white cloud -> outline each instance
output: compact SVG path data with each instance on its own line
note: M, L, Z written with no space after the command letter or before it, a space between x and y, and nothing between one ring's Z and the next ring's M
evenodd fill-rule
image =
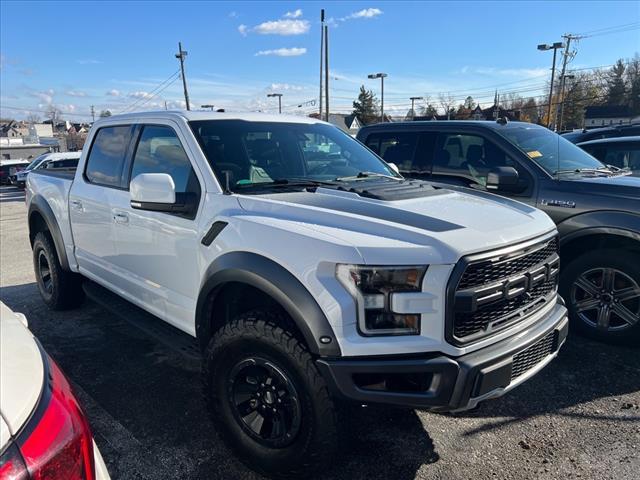
M242 36L246 36L249 29L246 25L242 24L238 26L238 30L239 32Z
M548 74L548 68L540 67L542 68L502 68L502 69L494 67L476 67L464 66L459 72L463 74L477 74L491 76L508 76L526 78L531 78L544 76Z
M310 24L307 20L289 19L282 19L284 20L267 21L253 27L252 31L264 35L282 35L284 36L306 34L310 28Z
M116 89L112 89L106 92L107 97L108 96L115 97L119 97L121 94L122 93L118 90Z
M28 94L32 97L37 98L38 98L42 104L46 104L47 105L51 104L53 100L54 92L51 88L47 90L41 91L33 91Z
M228 15L229 18L238 18L239 16L238 12L236 11L230 11Z
M382 14L383 13L380 9L376 8L367 8L353 13L347 16L340 19L341 21L345 21L350 19L367 18L373 18Z
M267 89L267 90L272 91L284 90L293 91L300 91L304 90L305 87L298 85L294 85L286 83L272 83Z
M134 91L136 92L131 92L127 95L132 98L142 99L146 99L152 97L152 96L149 92L143 91Z
M80 59L76 62L82 65L88 65L97 64L101 64L102 62L102 61L94 59Z
M283 48L268 50L263 50L256 53L255 56L277 56L284 57L299 56L303 55L307 52L307 48L292 47L294 48Z
M66 94L66 95L74 97L86 97L87 95L85 92L73 90L69 90L65 92Z
M283 16L286 18L298 18L302 16L303 14L302 9L296 9L295 11L291 12L285 12L287 13Z

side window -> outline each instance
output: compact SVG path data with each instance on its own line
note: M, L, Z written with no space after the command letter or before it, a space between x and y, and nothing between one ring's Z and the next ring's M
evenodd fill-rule
M415 150L418 137L418 132L400 132L396 133L373 134L366 139L366 146L376 153L388 163L394 163L398 166L400 170L412 170Z
M517 164L492 142L478 135L460 134L441 134L438 138L434 155L433 170L434 175L458 177L484 186L489 171L499 166L510 166L516 168L522 176L526 174Z
M170 127L150 125L144 127L140 136L133 160L131 175L131 179L142 173L167 173L173 178L177 194L191 194L200 195L200 187L199 182L187 155L174 130Z
M90 151L85 172L85 176L89 182L110 187L121 187L122 179L122 172L126 154L127 148L131 139L131 126L115 126L113 127L103 127L97 132Z

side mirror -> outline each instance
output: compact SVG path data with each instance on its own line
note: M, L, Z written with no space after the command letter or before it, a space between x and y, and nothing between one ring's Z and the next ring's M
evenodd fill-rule
M400 172L399 167L394 163L389 162L387 163L391 168L391 169L395 171L395 172L399 174Z
M487 175L486 189L490 190L508 192L517 190L519 185L519 175L515 167L505 166L493 168Z
M173 178L169 174L163 173L147 173L138 175L131 181L130 186L131 206L133 209L153 211L178 214L189 214L193 212L196 205L190 201L190 194L176 194ZM176 196L185 197L176 201Z

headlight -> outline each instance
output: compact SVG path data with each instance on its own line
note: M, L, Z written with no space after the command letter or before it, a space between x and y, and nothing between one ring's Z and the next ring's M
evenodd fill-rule
M374 267L350 265L338 265L336 271L337 278L353 296L356 300L358 311L358 321L360 332L364 335L414 335L420 333L420 314L401 314L393 313L390 309L390 297L391 293L420 291L422 280L427 269L427 266L391 267Z

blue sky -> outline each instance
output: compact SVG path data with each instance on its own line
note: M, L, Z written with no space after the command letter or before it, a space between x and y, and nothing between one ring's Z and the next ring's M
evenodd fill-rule
M285 112L306 113L318 109L309 105L298 108L298 103L317 101L319 69L319 9L325 6L330 26L331 111L348 112L361 84L379 94L379 81L367 80L367 73L386 72L385 103L389 112L406 113L410 96L427 96L436 104L439 92L449 92L458 100L468 93L483 103L492 103L494 88L502 92L517 91L524 96L541 94L549 74L551 52L537 52L536 45L560 40L561 34L587 32L640 21L640 1L502 2L234 2L1 2L0 7L0 116L22 118L30 111L45 111L55 104L68 120L89 120L90 105L99 110L151 109L184 107L180 78L156 93L179 68L175 56L178 40L189 53L185 64L193 107L208 104L239 111L278 109L275 99L266 97L267 92L282 92ZM619 58L629 58L640 50L640 28L615 33L599 34L580 40L572 69L609 65Z

